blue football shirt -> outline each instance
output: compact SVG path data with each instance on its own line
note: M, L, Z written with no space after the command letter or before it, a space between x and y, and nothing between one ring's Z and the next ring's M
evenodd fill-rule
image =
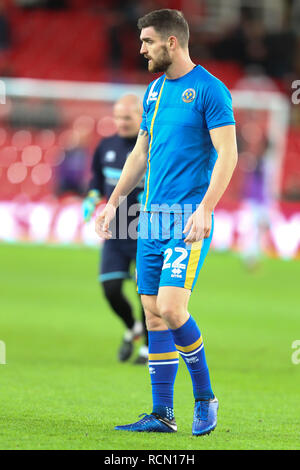
M209 130L223 126L235 124L233 113L231 96L225 85L201 66L198 65L188 73L177 79L167 79L165 75L150 83L145 94L143 104L144 110L141 128L149 132L149 145L145 183L145 189L142 202L142 208L146 211L179 212L190 209L194 211L203 198L208 188L214 166L218 156L210 137Z

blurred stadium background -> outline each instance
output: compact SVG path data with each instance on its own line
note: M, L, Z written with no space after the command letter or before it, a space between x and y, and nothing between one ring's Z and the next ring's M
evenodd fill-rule
M291 345L299 330L300 182L300 0L138 0L0 0L0 192L1 314L0 339L6 343L9 368L0 370L6 386L2 390L0 445L9 448L129 448L126 438L113 435L111 425L121 418L115 406L122 393L124 420L132 420L138 411L126 402L148 408L150 392L147 371L118 364L114 354L121 334L121 327L99 294L96 278L97 260L94 248L100 244L94 232L94 222L83 224L80 206L86 190L93 151L99 140L116 132L112 112L114 101L126 92L135 93L142 97L147 85L154 78L148 74L146 61L139 55L140 40L136 25L137 18L150 10L168 7L182 10L191 26L191 57L222 80L232 93L237 125L239 162L231 184L217 209L212 254L190 304L201 315L210 361L218 386L218 396L224 400L223 422L216 440L197 443L198 447L219 448L293 448L299 444L299 401L295 382L299 369L290 363ZM194 449L187 419L182 440L134 440L131 448ZM263 269L253 277L243 267L240 257L257 262L263 252ZM181 415L190 417L192 410L178 398ZM178 393L186 393L183 380L179 374ZM135 303L133 282L128 293ZM234 412L231 405L232 395L238 404ZM101 415L99 419L99 390L101 394ZM237 425L240 415L245 419Z
M292 87L300 75L299 39L300 1L210 0L128 1L72 0L52 1L25 0L5 1L1 0L0 73L2 77L2 103L0 107L0 212L1 218L0 239L8 241L67 242L97 243L93 230L82 223L79 198L84 195L93 150L98 140L115 132L112 116L112 103L125 92L133 92L142 97L147 83L151 80L146 68L146 62L139 54L139 42L136 20L143 13L154 8L169 7L183 10L191 26L191 52L193 59L224 81L232 92L238 127L240 162L233 181L218 209L214 244L217 249L240 248L251 228L251 203L251 186L262 183L265 196L261 198L267 207L268 229L264 235L263 246L268 253L288 257L296 257L300 249L300 107L297 98L297 90Z

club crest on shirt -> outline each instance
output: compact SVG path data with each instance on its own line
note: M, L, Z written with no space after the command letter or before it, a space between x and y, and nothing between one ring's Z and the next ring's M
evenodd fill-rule
M182 100L187 103L189 103L193 101L195 99L196 95L196 91L194 89L190 88L184 91L182 95Z

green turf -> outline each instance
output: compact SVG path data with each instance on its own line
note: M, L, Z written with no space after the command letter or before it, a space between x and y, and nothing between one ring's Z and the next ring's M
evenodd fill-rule
M0 365L0 449L191 449L300 449L300 365L292 365L292 341L300 338L299 291L300 261L265 260L256 274L245 271L237 257L229 254L210 254L201 273L190 303L190 311L196 318L203 334L214 390L220 402L219 421L216 431L209 436L197 438L191 436L193 401L190 381L185 365L181 362L175 388L175 410L179 431L176 435L120 433L113 430L114 425L127 423L136 419L138 414L151 411L151 394L150 381L146 367L117 363L116 353L123 330L119 320L114 317L100 294L97 284L97 251L89 248L76 249L53 247L4 245L0 246L0 339L7 344L7 365ZM128 281L126 290L137 307L134 284Z

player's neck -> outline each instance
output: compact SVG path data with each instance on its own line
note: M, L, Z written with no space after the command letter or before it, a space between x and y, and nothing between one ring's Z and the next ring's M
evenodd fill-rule
M196 65L197 64L193 63L189 56L184 56L186 57L180 57L175 61L171 64L166 72L166 78L169 79L177 79L185 75L191 71Z

